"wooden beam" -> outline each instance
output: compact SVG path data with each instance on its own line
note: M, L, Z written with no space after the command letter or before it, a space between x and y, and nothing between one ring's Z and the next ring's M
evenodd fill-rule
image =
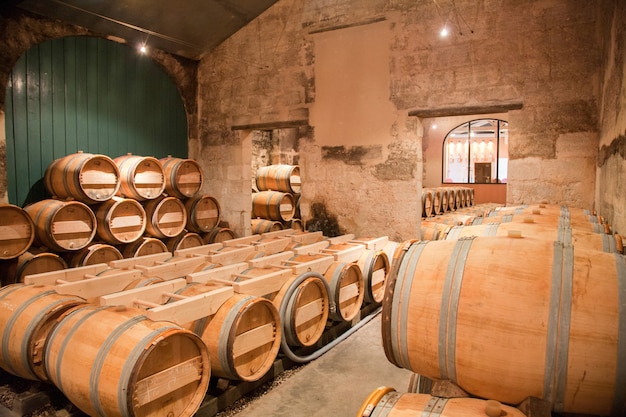
M451 106L435 108L426 108L413 110L409 111L408 115L424 118L443 117L467 115L487 114L496 113L502 113L514 110L522 109L524 104L522 100L510 100L506 101L497 102L473 105L460 106Z
M231 126L231 130L269 130L289 128L304 126L307 126L309 122L308 119L298 119L300 120L284 121L266 122L252 123L239 125L235 125Z

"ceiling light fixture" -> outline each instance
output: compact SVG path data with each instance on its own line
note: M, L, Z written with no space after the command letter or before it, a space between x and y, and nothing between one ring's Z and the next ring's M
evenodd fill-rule
M440 32L440 36L443 37L447 37L448 35L448 31L445 25L442 30Z

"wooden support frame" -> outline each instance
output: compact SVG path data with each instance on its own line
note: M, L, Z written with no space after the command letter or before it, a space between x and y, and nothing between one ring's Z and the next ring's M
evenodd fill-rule
M24 276L24 283L27 284L54 285L62 283L78 281L87 278L93 277L105 270L109 269L109 265L102 263L93 265L43 273Z

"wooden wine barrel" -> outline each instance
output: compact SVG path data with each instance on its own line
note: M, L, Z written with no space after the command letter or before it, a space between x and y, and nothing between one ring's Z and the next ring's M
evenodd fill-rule
M65 257L68 264L71 268L105 263L117 260L123 259L122 253L115 247L105 243L95 242L84 248L74 252L67 253Z
M124 291L125 291L137 288L141 288L152 285L160 283L166 281L162 278L158 277L142 277L132 281L124 287Z
M112 199L99 205L95 210L95 214L97 221L97 228L96 233L99 239L107 243L114 245L119 245L129 243L136 241L143 236L146 228L146 214L142 205L136 200L127 198L113 197Z
M159 253L170 252L164 242L156 238L148 237L143 237L136 241L122 246L121 251L124 258L130 258L137 257Z
M252 234L259 234L266 233L274 231L283 230L284 228L282 223L278 221L263 219L251 219L251 228Z
M168 250L173 254L176 250L189 248L196 247L204 245L202 238L198 233L190 232L184 232L178 236L167 239L164 243L165 243Z
M178 158L169 156L159 160L162 164L165 176L165 191L168 195L183 199L189 198L195 196L201 190L203 183L203 174L201 166L197 161L190 159Z
M0 203L0 260L15 259L28 250L35 238L35 226L30 216L20 207L12 204Z
M426 217L426 218L430 217L434 215L433 197L434 195L432 191L427 189L422 189L421 201L422 207L422 217Z
M187 221L187 215L185 206L181 200L175 197L161 195L160 197L148 201L144 203L144 207L147 217L146 234L152 237L164 239L174 237L180 235L185 229Z
M120 173L116 164L111 158L105 155L86 153L80 152L54 160L47 168L44 174L44 186L51 195L61 199L71 198L86 204L94 204L106 201L115 195L120 187Z
M145 317L142 310L119 307L100 307L93 305L86 305L69 310L59 321L50 334L45 351L45 366L50 379L66 396L70 401L88 415L115 416L193 416L199 407L207 391L210 374L210 362L206 347L196 335L170 322L154 322Z
M463 226L454 226L448 229L446 234L440 236L441 239L452 240L461 238L474 236L478 237L499 236L512 236L510 237L546 239L550 241L560 241L567 245L573 245L578 248L600 251L611 253L623 253L623 243L620 235L603 234L567 227L563 227L542 225L531 222L523 222L519 223L491 223L479 225Z
M12 374L26 379L48 381L43 361L43 347L49 332L59 316L72 307L86 303L82 298L74 296L57 294L52 286L13 284L0 288L0 341L0 367Z
M268 190L279 191L292 194L299 194L301 191L301 179L299 166L295 165L280 164L278 165L272 165L258 168L256 176L256 184L259 191L266 191Z
M495 223L506 223L511 222L515 223L528 222L557 227L565 227L590 231L597 233L611 233L610 225L601 223L599 217L584 209L574 209L563 206L539 204L520 207L508 210L505 206L492 210L481 219L477 219L473 224Z
M440 205L439 206L439 212L436 214L441 214L446 213L449 209L449 191L447 187L437 187L436 189L435 187L435 192L439 194Z
M21 255L16 259L10 261L3 270L3 275L2 280L5 284L20 283L24 281L25 276L67 269L68 265L62 257L55 253L45 251L32 247L29 250Z
M79 250L90 244L96 234L97 220L92 210L85 204L78 201L63 201L51 199L46 199L27 205L24 209L35 223L35 243L48 248L53 251L60 252Z
M215 198L208 195L198 195L190 198L185 201L185 205L187 216L187 223L186 227L190 231L198 233L204 233L208 232L213 228L218 226L220 219L220 207L218 202Z
M153 157L140 156L129 154L115 158L114 161L118 168L120 173L120 186L117 195L141 201L154 199L162 195L165 189L165 175L163 167L160 161Z
M233 380L256 381L263 377L272 366L279 350L282 335L281 324L278 311L271 301L264 298L241 294L236 294L227 300L211 318L201 334L202 339L207 346L211 359L211 370L213 375Z
M432 212L435 216L441 213L442 208L441 193L436 190L437 189L432 188L431 188L426 189L428 193L432 195L431 199L432 203Z
M280 290L275 293L265 295L281 313L280 318L283 328L283 336L288 344L292 346L311 346L318 342L324 331L329 315L329 294L324 276L314 272L308 272L304 274L291 276L285 281ZM262 276L283 269L279 267L266 267L262 268L252 267L241 272L237 277L237 281L244 281L246 276L252 278ZM301 258L295 257L293 261L300 262Z
M291 194L277 191L262 191L257 193L252 194L252 210L255 216L269 220L288 221L292 219L295 211L293 196Z
M555 412L597 415L613 415L625 408L626 350L621 348L624 335L619 330L626 322L626 292L622 289L626 278L626 258L622 255L580 249L557 242L529 238L490 237L461 239L456 241L406 241L396 252L383 303L382 330L384 351L393 364L432 379L448 379L474 396L516 404L531 396L541 398L552 404ZM485 378L495 374L498 378Z
M444 239L447 234L448 230L454 226L440 223L436 221L430 221L426 220L421 222L421 240L439 240Z
M323 275L329 285L329 298L335 303L335 309L330 312L330 318L336 321L350 321L357 316L363 303L365 291L363 275L359 266L355 263L340 262L336 260Z
M357 262L357 264L362 272L365 287L364 300L369 303L381 303L383 300L386 282L390 269L390 263L386 252L379 250L365 250Z
M219 226L210 230L209 232L202 235L203 242L206 244L215 243L220 243L227 240L235 239L237 236L234 231L227 227L219 227Z
M462 208L461 196L461 192L460 188L456 187L448 187L448 206L450 211L455 211L461 208Z
M293 218L289 221L284 223L283 225L283 229L292 229L296 231L304 231L305 229L305 225L302 219L297 218Z
M356 417L397 417L420 416L455 417L498 417L502 416L513 417L527 417L524 413L518 409L493 400L488 400L477 398L448 398L434 397L428 394L410 393L399 393L395 389L387 387L379 387L373 391L363 403Z

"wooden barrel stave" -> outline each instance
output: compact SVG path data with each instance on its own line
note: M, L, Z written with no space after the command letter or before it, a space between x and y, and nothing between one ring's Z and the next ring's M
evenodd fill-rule
M202 169L199 163L193 159L189 159L170 157L159 159L163 167L165 182L165 192L169 195L182 199L193 197L199 192L203 184L203 174Z

